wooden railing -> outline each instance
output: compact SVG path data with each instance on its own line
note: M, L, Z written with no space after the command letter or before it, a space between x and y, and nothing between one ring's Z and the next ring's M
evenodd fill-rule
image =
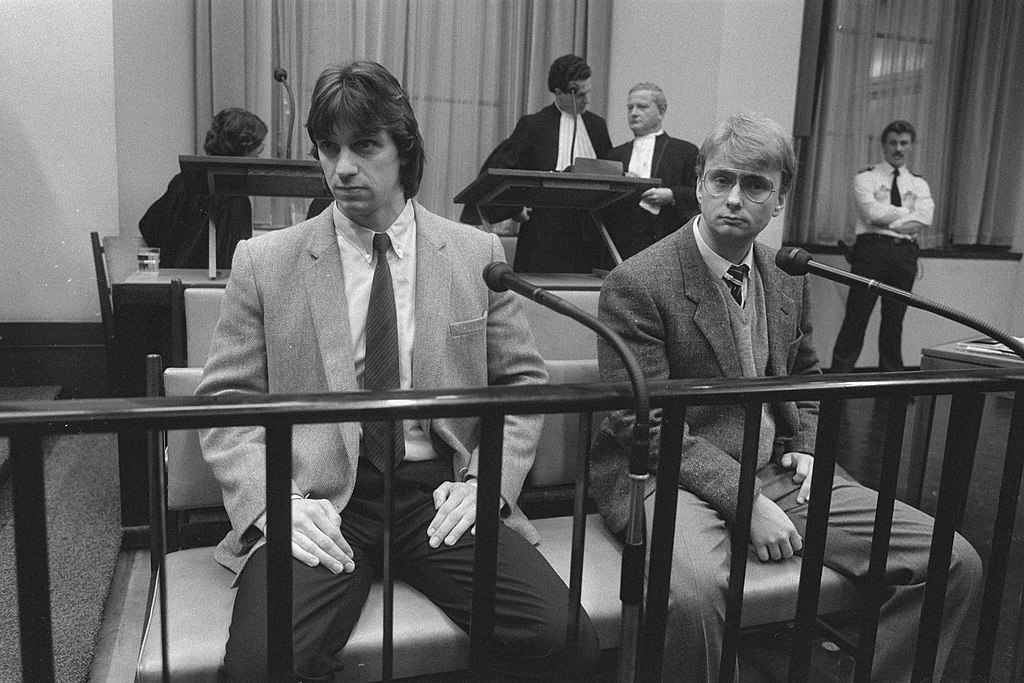
M978 627L973 674L985 681L990 670L1024 456L1024 374L996 370L717 381L665 381L650 385L651 407L665 409L658 476L659 495L654 516L642 653L621 652L619 657L636 657L638 679L657 680L660 676L672 550L672 530L683 424L688 406L739 403L745 407L747 422L737 522L733 526L733 557L745 557L752 498L761 403L816 399L821 405L812 490L789 674L791 680L807 680L825 538L831 479L834 472L841 402L848 398L953 395L949 430L943 464L925 599L916 653L915 679L928 678L934 665L953 535L963 516L985 392L1013 392L1014 402L995 527L982 600L985 616ZM0 402L0 436L10 437L23 671L26 680L53 680L54 676L42 453L43 438L49 435L259 425L267 429L269 586L290 587L289 513L292 429L296 424L472 416L482 417L478 504L489 510L498 509L504 416L511 414L580 412L631 408L634 400L627 384L596 384L401 392L233 397L230 401L212 397ZM479 674L489 670L493 636L495 552L498 519L492 515L479 515L477 527L477 560L470 667ZM878 584L884 562L906 416L902 409L890 411L884 447L878 513L867 586ZM290 590L270 592L271 675L280 677L291 671L290 620L274 616L290 614ZM743 562L733 564L723 662L735 657L742 594ZM879 601L867 599L858 655L857 678L868 680Z

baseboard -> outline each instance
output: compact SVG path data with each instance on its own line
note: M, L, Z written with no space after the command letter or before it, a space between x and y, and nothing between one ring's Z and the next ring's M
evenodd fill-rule
M60 385L62 389L59 398L87 398L109 396L108 390L103 330L101 323L34 323L0 322L0 386L16 387L21 386Z

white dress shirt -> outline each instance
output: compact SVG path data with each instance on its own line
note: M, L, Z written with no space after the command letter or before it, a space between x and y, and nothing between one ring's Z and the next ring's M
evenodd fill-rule
M367 312L376 262L372 242L375 232L359 225L347 218L334 202L333 216L341 257L356 377L362 387L366 352L365 345ZM412 366L415 329L416 265L416 226L412 201L407 201L402 212L385 233L391 238L392 247L387 253L395 297L399 351L400 389L412 388ZM406 450L405 459L412 461L437 458L428 436L416 420L404 420Z
M574 116L561 110L561 115L559 127L559 141L558 154L555 171L560 171L572 165L577 157L596 159L596 153L594 149L581 114L575 116L576 122L575 126L576 132L575 147L573 147Z

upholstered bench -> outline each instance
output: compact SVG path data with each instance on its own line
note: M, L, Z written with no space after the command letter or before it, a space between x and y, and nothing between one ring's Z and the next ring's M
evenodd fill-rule
M174 681L215 681L221 668L234 596L232 574L214 561L212 547L173 551L166 556L169 667ZM398 678L463 670L468 666L469 640L437 607L404 583L396 581L394 597L394 676ZM602 649L615 649L619 645L621 605L618 597L622 548L597 515L587 515L581 602L594 623ZM781 563L763 564L751 554L747 566L741 627L750 627L790 621L794 618L801 562L797 557ZM176 510L220 506L220 492L202 458L195 431L171 431L167 438L168 509ZM576 457L583 445L579 436L579 414L547 415L536 462L526 485L533 489L561 486L574 482ZM378 681L381 673L382 589L379 581L373 588L351 638L340 654L346 665L346 678L356 681ZM564 580L568 582L573 518L564 516L532 520L541 535L540 550ZM153 608L148 616L139 658L138 681L161 681L160 615L158 602L152 599ZM855 609L860 599L851 582L828 568L822 570L819 614ZM551 383L574 384L598 381L597 362L592 359L549 361ZM201 377L200 368L168 368L163 375L166 395L192 395Z

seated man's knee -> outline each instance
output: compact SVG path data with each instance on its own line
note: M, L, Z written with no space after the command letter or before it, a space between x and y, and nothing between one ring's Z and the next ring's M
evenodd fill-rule
M950 564L949 583L961 587L960 591L976 591L982 584L984 577L984 569L983 564L977 552L969 542L959 534L954 534Z

